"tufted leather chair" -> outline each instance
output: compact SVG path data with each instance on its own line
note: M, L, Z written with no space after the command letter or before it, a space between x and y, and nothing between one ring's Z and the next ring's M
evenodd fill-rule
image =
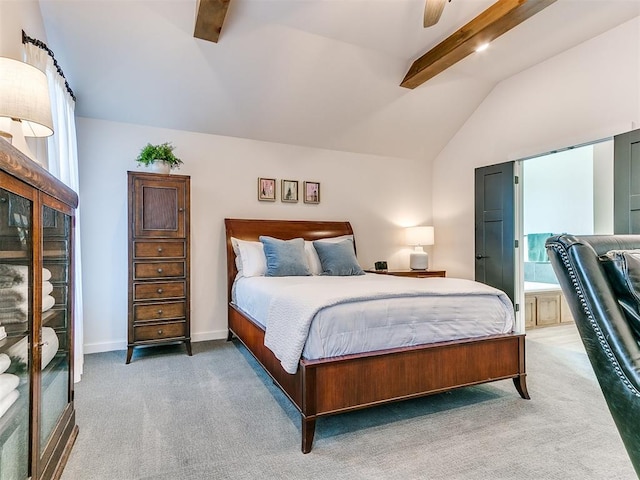
M640 250L640 235L574 236L568 234L550 237L546 242L547 252L568 304L609 408L636 472L640 477L640 337L638 330L640 315L640 301L633 291L633 287L640 287L640 273L623 260L615 262L606 253L612 251ZM637 262L636 267L640 267L640 260L632 260Z

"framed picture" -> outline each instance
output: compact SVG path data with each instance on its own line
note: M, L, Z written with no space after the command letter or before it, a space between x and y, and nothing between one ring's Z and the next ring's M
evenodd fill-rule
M320 203L320 182L314 182L304 181L304 203L316 204Z
M258 200L263 201L276 201L276 180L272 178L266 178L258 177Z
M284 180L284 178L281 182L281 201L294 203L298 202L298 180Z

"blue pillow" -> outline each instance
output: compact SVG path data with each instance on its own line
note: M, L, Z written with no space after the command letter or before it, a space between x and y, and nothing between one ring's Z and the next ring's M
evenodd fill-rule
M319 241L314 241L313 244L319 257L322 268L321 275L336 276L343 276L364 275L364 272L358 263L356 258L353 240L349 239L335 243L331 243Z
M306 276L311 275L308 265L305 251L304 250L304 239L298 238L286 241L266 236L260 236L259 239L263 246L267 265L266 276Z

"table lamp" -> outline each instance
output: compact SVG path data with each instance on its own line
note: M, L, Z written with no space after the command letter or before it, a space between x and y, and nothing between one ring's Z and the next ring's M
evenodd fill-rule
M408 245L414 246L414 250L410 255L410 268L413 270L426 270L428 267L428 255L423 248L424 245L434 245L434 226L415 226L406 229L406 240Z
M29 64L5 57L0 57L0 137L3 137L32 160L37 161L31 152L25 140L25 136L38 137L45 137L53 134L53 126L47 78L43 72Z

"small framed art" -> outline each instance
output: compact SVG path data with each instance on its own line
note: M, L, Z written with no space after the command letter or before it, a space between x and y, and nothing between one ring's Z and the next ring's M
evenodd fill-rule
M266 178L258 177L258 200L263 201L276 201L276 180L272 178Z
M304 181L304 203L316 204L320 203L320 182L314 182Z
M298 202L298 181L292 180L284 180L284 178L281 182L281 201L294 203Z

